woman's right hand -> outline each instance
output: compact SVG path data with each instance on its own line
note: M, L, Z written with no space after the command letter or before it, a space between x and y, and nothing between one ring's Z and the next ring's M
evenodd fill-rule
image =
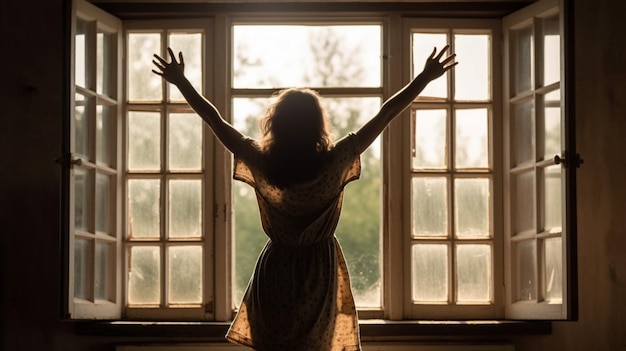
M167 81L175 85L177 85L185 80L184 73L184 61L183 57L182 52L179 52L179 60L177 61L175 56L171 48L168 48L168 52L171 60L170 64L163 58L156 54L154 54L155 60L152 61L157 68L151 71L156 74L161 76Z

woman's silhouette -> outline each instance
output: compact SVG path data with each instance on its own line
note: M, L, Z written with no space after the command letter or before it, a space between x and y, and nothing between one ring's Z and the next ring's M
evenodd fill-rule
M411 103L430 81L439 77L456 64L454 54L442 59L447 47L437 54L436 48L427 59L423 71L407 85L384 103L377 114L357 131L346 136L334 143L330 136L328 118L317 93L308 89L288 89L280 92L276 101L270 105L260 124L262 140L254 140L243 135L224 119L213 105L196 91L184 75L184 62L182 52L177 58L169 48L170 63L155 54L155 72L177 87L194 110L201 116L224 146L235 155L234 178L245 182L255 189L263 228L269 239L260 255L237 315L226 336L229 341L261 351L323 351L360 350L358 322L346 264L341 248L334 235L340 215L344 186L360 176L360 154L370 145L389 123Z

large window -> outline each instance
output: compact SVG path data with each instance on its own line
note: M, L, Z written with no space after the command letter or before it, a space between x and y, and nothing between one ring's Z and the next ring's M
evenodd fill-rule
M81 0L77 0L74 30L74 105L70 136L70 204L69 310L73 318L230 321L237 308L261 248L268 239L262 231L254 191L246 184L232 181L232 158L174 87L152 73L152 53L167 56L167 47L184 53L187 77L243 134L258 138L258 120L279 89L307 86L319 92L330 115L336 139L356 130L376 113L381 103L420 72L431 50L448 44L461 63L431 84L362 156L362 179L347 186L342 215L336 234L344 250L360 318L407 319L567 318L568 265L567 191L564 165L566 132L564 128L560 11L557 0L544 0L504 19L436 19L404 17L394 11L365 14L327 13L282 15L274 13L206 13L205 18L120 21Z

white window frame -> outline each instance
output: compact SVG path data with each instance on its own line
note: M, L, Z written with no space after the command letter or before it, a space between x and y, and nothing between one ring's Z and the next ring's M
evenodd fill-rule
M493 250L494 304L487 306L455 306L448 308L433 306L417 309L410 305L410 251L407 243L410 224L402 218L411 218L406 209L410 207L410 189L408 161L410 119L405 116L395 120L382 136L383 171L383 195L381 253L383 292L383 311L360 311L360 318L379 318L396 320L433 319L499 319L503 318L554 319L571 318L567 310L572 301L565 300L573 286L564 285L568 292L556 313L548 311L557 308L538 304L534 307L525 306L520 310L511 307L510 277L505 273L511 269L509 242L503 242L502 236L494 235L494 246L504 246L503 250ZM103 310L102 305L94 302L90 304L76 303L73 297L73 232L70 227L68 246L68 310L72 319L132 319L136 318L162 320L181 319L200 319L220 321L229 321L232 317L230 290L231 278L231 200L232 164L231 157L205 126L204 136L205 150L211 145L213 151L205 154L205 165L214 165L217 172L210 172L205 194L206 212L205 230L224 234L212 236L207 243L212 250L204 257L213 256L205 271L205 295L210 295L202 309L186 314L164 309L139 311L126 309L122 292L125 287L127 270L121 250L121 240L126 227L123 211L125 195L119 186L116 192L117 258L115 262L116 280L116 302ZM382 97L386 98L403 86L415 72L411 72L411 55L407 28L433 26L438 27L439 20L406 18L399 14L372 14L366 18L369 22L381 20L383 24L383 66ZM231 92L222 88L230 84L230 27L237 18L225 13L212 16L212 27L207 30L205 45L214 47L214 54L205 60L204 92L225 116L230 116ZM498 62L500 28L492 31L494 56L492 83L493 115L501 108L506 115L506 108L500 106L496 85L502 72L495 67L505 67L506 55L501 66ZM193 20L171 21L124 21L125 29L152 29L169 26L176 22L190 28ZM94 13L93 18L107 18L116 23L118 34L122 33L120 21L82 0L75 0L76 8L72 11L82 15ZM503 187L496 160L505 156L494 146L491 156L494 163L493 188ZM505 215L497 215L497 207L503 196L494 194L494 232L506 226ZM471 29L474 20L445 21L447 27ZM70 176L69 225L73 224L73 186ZM568 261L571 254L566 248L571 243L564 243L563 262ZM498 133L493 133L493 146L504 143ZM122 72L122 50L118 50L118 73ZM493 131L503 128L495 118L491 118ZM478 20L492 28L494 20ZM258 17L268 20L276 17L263 13ZM342 22L346 18L331 14L336 21ZM65 163L70 168L72 159L70 153ZM540 0L542 4L547 1L552 4L560 0ZM118 136L123 135L120 129L122 123L118 123ZM126 157L120 154L117 159L120 163ZM118 48L124 41L118 35ZM124 114L118 104L118 116ZM285 17L281 14L278 21L283 23ZM564 213L569 200L563 202ZM125 184L125 180L119 180L117 184ZM503 275L507 275L507 280L501 281ZM519 11L521 15L530 10ZM403 53L399 59L397 53Z
M70 98L69 149L64 155L63 165L69 170L68 228L67 293L66 314L72 319L105 319L120 318L123 301L121 290L122 285L121 266L121 205L120 201L121 181L121 159L122 155L117 139L120 134L121 98L122 92L120 75L122 58L121 41L122 24L120 20L96 7L83 1L73 1L72 6L71 47ZM100 194L108 197L109 204L107 221L110 233L101 233L95 230L95 207L98 195L93 188L88 198L91 212L87 214L90 229L82 231L75 227L76 200L75 174L78 169L110 175L111 179L109 194ZM113 147L109 150L111 161L110 165L102 164L96 160L96 149L95 110L98 103L111 107L111 128L108 143ZM76 155L75 150L76 140L75 109L76 103L75 98L77 93L93 99L94 107L85 113L91 124L88 133L90 155ZM111 73L109 92L98 93L96 86L96 34L99 30L109 34L111 41L109 56ZM79 87L75 82L76 23L79 19L86 22L91 28L90 37L86 38L86 87ZM96 258L95 245L98 241L108 243L115 248L105 260L105 288L109 296L106 300L97 299L95 295ZM81 266L75 259L76 241L82 237L94 243L88 250L86 267ZM85 271L88 291L86 300L75 295L76 269Z

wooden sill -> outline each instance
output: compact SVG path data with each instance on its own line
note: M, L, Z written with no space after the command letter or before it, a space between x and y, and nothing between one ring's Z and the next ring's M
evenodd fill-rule
M478 338L482 340L495 339L516 335L549 335L552 330L552 323L548 321L513 321L491 320L463 321L418 321L360 320L360 328L362 341L386 341L439 340L474 339ZM114 336L126 338L149 338L157 342L161 338L171 341L203 341L223 341L229 325L225 322L166 322L144 321L76 321L75 330L78 335L95 335Z

